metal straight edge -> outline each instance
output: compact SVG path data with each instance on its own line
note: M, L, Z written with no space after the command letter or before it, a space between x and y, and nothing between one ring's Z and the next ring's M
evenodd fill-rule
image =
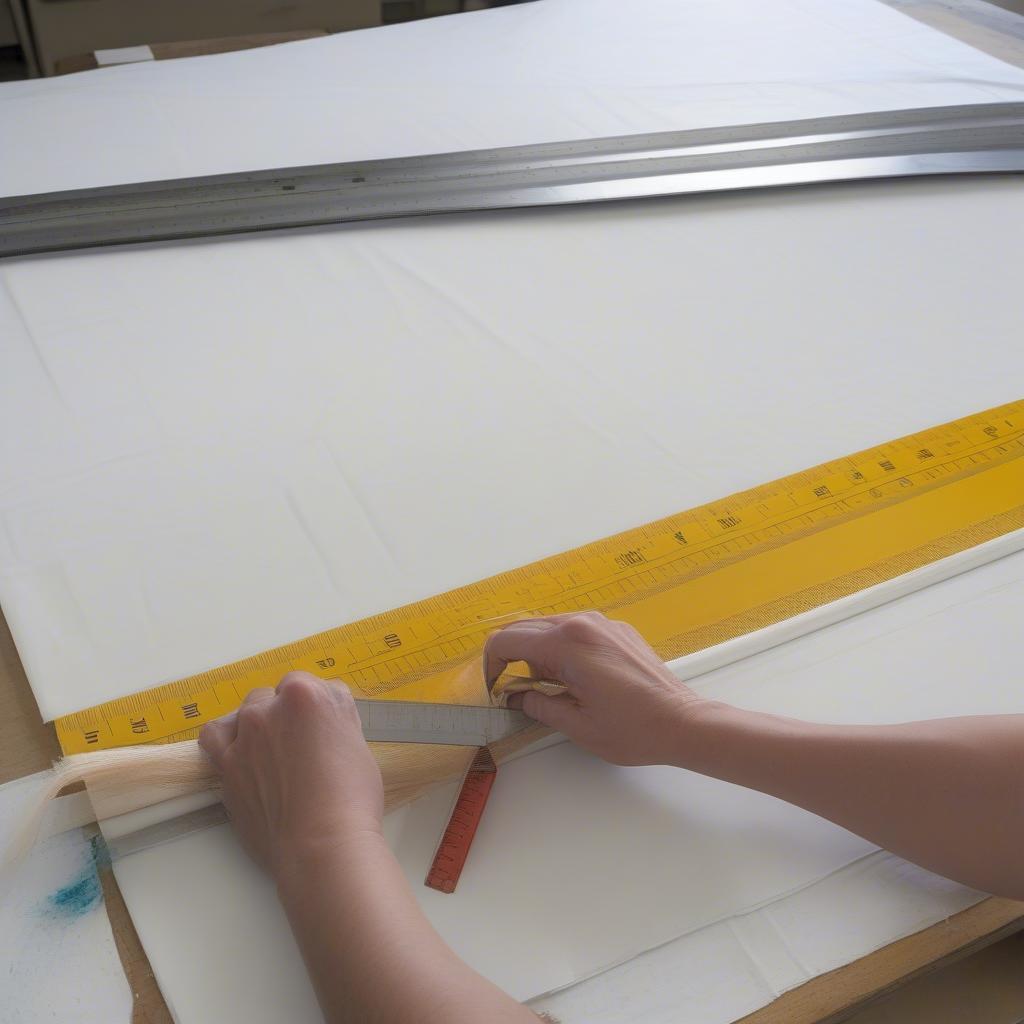
M398 701L356 699L356 704L366 740L380 742L426 743L478 747L485 746L521 731L533 723L523 712L492 706L471 706Z
M456 153L249 172L23 196L0 200L0 257L120 244L139 243L409 216L595 202L862 179L973 173L1024 172L1024 103L997 103L882 112L730 127L647 134Z

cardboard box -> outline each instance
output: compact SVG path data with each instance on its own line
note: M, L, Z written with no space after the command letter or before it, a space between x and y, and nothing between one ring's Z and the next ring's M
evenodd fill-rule
M259 0L178 0L174 3L141 3L136 0L25 0L42 74L55 75L58 60L101 50L195 40L207 40L314 29L335 32L381 24L380 0L301 0L285 5L269 5Z
M289 32L260 34L168 43L159 43L97 50L89 53L59 58L55 63L55 74L59 75L95 69L100 67L151 60L160 60L220 53L259 47L323 36L329 34L323 29L310 29Z

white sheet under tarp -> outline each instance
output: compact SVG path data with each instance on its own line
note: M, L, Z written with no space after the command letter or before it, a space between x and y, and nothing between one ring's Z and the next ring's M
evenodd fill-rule
M999 181L951 208L925 185L876 192L877 214L865 218L855 189L381 225L227 242L7 262L0 270L0 523L0 596L47 719L465 582L947 417L1017 396L1020 388L997 360L962 370L934 353L974 333L980 309L997 347L1019 327L1011 272L1020 254L1003 218L1017 188ZM544 0L520 7L207 58L123 67L0 89L0 194L270 165L937 103L980 102L1024 94L1024 74L869 0L689 0ZM813 409L829 410L828 425L793 445L795 425ZM876 374L873 358L915 367L911 396L902 374ZM400 118L417 103L421 140ZM526 486L508 487L511 466L528 470ZM239 103L259 112L258 129L239 115ZM961 239L986 239L976 261ZM956 196L978 188L963 181L948 186ZM91 125L87 145L71 128ZM700 444L711 422L717 443Z
M0 92L4 155L0 162L0 194L10 195L251 169L390 157L572 139L924 106L1024 99L1022 72L869 0L540 0L530 4L221 55L120 66L51 80L4 84Z
M896 436L1020 397L1024 366L1017 270L1024 260L1024 236L1010 226L1024 216L1024 194L1013 178L858 186L383 224L254 240L88 253L10 262L0 270L0 316L5 324L0 419L5 484L0 500L0 598L45 718L205 669L543 557Z
M1024 197L1014 180L961 180L846 187L390 224L8 262L0 270L0 596L41 706L48 717L171 679L486 575L915 429L1019 397L1024 376L1018 277ZM0 91L0 128L16 159L0 162L0 191L13 193L263 166L918 105L1019 98L1024 75L865 0L614 4L543 0L527 7L265 51L98 71L75 80L23 84ZM205 973L206 996L250 1021L285 998L298 1020L312 1007L293 967L246 976L245 1008L232 971L249 961L295 957L267 891L253 891L252 913L277 925L248 929L240 917L253 881L232 842L206 853L211 834L181 842L173 873L193 859L235 903L208 931L172 927L183 893L162 870L119 870L123 888L169 1002L191 1022L183 963ZM723 845L743 821L721 819L724 796L694 788L692 849L715 905L653 899L632 952L820 877L864 848L809 817L761 806L757 843ZM590 926L551 956L556 969L503 979L521 995L585 976L630 952L608 951ZM496 956L472 904L442 923L451 942L488 965ZM525 876L504 875L510 917L522 914ZM665 878L681 851L650 840L647 853ZM786 855L763 855L763 847L806 850L798 883ZM883 928L889 938L930 918L919 911ZM589 769L574 780L594 800L604 774ZM512 769L502 775L507 807L524 798ZM553 821L536 816L535 829L564 834L564 802ZM750 968L740 942L722 976ZM1020 662L1009 643L992 652L1003 668ZM682 954L666 985L697 969ZM729 881L744 868L752 886L734 893ZM871 875L852 888L871 903ZM506 825L499 800L488 828ZM519 945L543 943L535 926ZM857 955L832 941L832 956Z
M3 577L5 603L40 694L65 701L129 690L268 644L452 585L928 424L1013 399L1024 376L1015 276L1024 243L1009 226L1024 200L1013 181L956 181L858 187L380 226L278 239L83 255L9 265L3 277L28 331L7 412L32 425L16 501L6 511L7 540L26 560ZM640 928L650 939L610 955L592 924L574 934L571 962L543 944L544 928L516 935L524 948L552 954L541 972L499 976L521 996L570 982L656 941L771 898L831 871L864 848L806 815L757 802L758 829L732 841L750 810L745 793L734 808L715 786L681 789L696 825L681 848L669 822L647 844L649 878L699 862L709 903L674 902L649 891ZM235 946L210 930L183 943L174 922L182 896L162 867L119 869L125 894L168 998L187 1022L190 989L176 972L210 962L208 999L237 999L225 947L288 961L289 939L281 928L249 929L240 910L226 918ZM450 941L482 966L538 964L505 957L509 931L479 930L477 909L462 897L439 921ZM258 899L234 843L209 836L186 840L175 862L198 860L238 906ZM523 866L489 882L507 895L509 920L542 920L550 899L527 888ZM282 965L256 1003L307 1002ZM537 832L564 836L564 803L552 799L531 810ZM534 790L510 771L493 827ZM572 777L593 800L609 800L597 765ZM1003 681L1020 656L1007 642L988 651ZM935 697L960 689L960 675L934 675ZM90 475L76 469L102 444L109 454ZM276 921L268 888L250 912ZM713 308L705 301L724 280L737 281ZM835 696L846 684L814 675L816 685ZM933 620L930 630L959 649L960 639ZM752 888L734 889L730 879L746 872ZM878 704L899 679L886 674ZM84 688L53 689L69 676Z

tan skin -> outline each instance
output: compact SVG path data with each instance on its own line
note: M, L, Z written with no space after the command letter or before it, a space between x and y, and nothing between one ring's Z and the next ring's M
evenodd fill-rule
M819 725L743 710L702 698L672 675L635 629L594 612L516 622L489 637L484 668L490 686L508 662L528 661L536 676L565 683L567 694L553 697L531 692L511 698L529 714L598 756L620 765L670 764L759 790L817 813L918 864L985 891L1022 900L1024 888L1024 715L968 717L888 726ZM329 1023L536 1024L536 1017L458 959L425 918L382 835L383 788L379 771L364 739L349 690L304 673L291 673L276 688L253 691L238 712L205 726L199 740L221 775L225 804L245 849L272 875Z

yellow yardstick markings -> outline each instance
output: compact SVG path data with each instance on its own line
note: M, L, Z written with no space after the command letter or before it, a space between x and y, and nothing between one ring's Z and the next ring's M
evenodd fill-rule
M1024 526L1024 400L906 437L396 610L333 629L212 671L56 720L57 733L65 753L192 736L203 723L234 709L250 689L274 684L287 670L300 669L345 680L366 696L408 700L486 702L477 662L485 638L498 622L525 616L597 607L635 625L666 659L706 647L814 607Z

